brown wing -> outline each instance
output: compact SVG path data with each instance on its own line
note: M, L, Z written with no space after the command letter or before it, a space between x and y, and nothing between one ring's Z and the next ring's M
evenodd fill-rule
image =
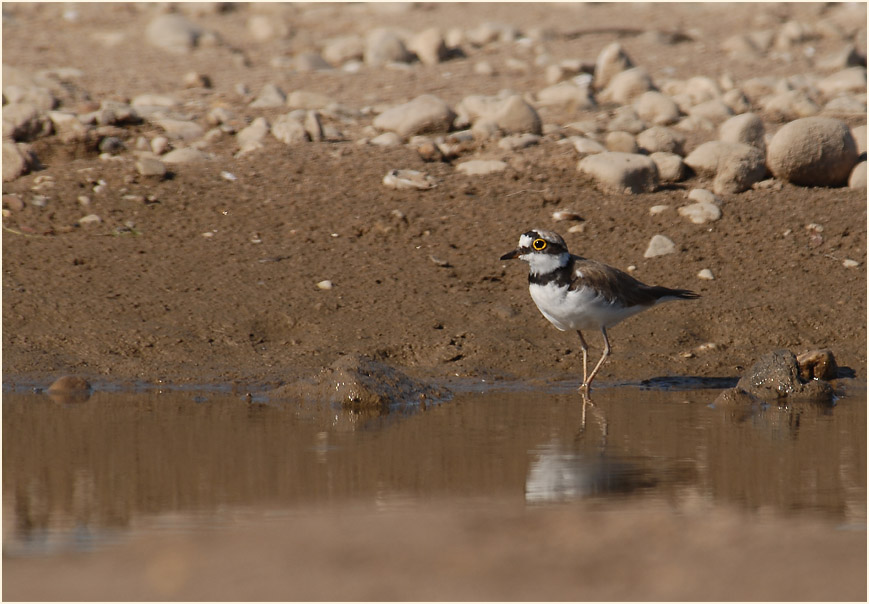
M646 285L623 271L599 262L572 256L573 280L570 286L570 290L575 290L587 285L597 290L608 300L619 300L627 306L650 306L663 297L672 297L688 299L699 297L689 290L673 289L657 286Z

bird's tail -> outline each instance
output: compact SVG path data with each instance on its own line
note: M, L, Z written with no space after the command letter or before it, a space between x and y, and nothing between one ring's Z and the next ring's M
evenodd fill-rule
M657 296L659 302L663 301L679 299L696 299L700 297L700 295L690 290L684 289L673 289L660 286L652 287L652 293Z

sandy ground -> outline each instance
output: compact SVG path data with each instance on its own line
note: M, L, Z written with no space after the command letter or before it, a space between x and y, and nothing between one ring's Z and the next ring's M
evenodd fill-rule
M349 140L286 146L270 137L264 150L234 159L235 137L225 136L208 147L217 160L174 167L172 177L161 181L138 176L129 152L119 161L100 161L97 150L49 136L32 143L45 168L3 186L3 194L18 194L27 203L4 220L3 247L3 368L6 376L54 376L68 372L107 380L279 382L323 367L344 353L364 353L427 376L478 375L573 377L579 369L577 338L555 331L538 313L527 294L524 264L498 261L528 227L560 229L574 252L626 269L645 282L694 289L703 296L699 301L665 305L612 330L614 357L600 375L601 381L671 375L732 376L769 349L830 347L842 365L866 376L866 191L784 187L725 196L721 221L697 226L675 214L690 189L711 184L698 176L653 194L629 196L602 193L576 169L577 153L549 136L540 146L506 153L494 143L481 144L462 157L502 158L511 165L506 173L479 177L460 176L449 163L426 163L409 147L380 148L356 144L368 120L338 125ZM759 73L783 77L813 69L804 51L743 61L730 58L719 46L733 32L777 27L791 19L810 21L833 14L821 5L408 5L404 6L242 5L223 12L211 5L181 7L199 26L219 33L222 42L177 57L145 43L142 31L161 5L74 5L28 4L4 4L3 62L24 69L78 67L72 109L105 99L126 100L145 92L176 95L196 120L219 104L248 119L283 111L250 109L235 85L246 84L254 94L268 81L290 90L319 91L353 107L399 103L427 91L455 104L470 93L491 94L503 88L533 92L547 85L530 49L515 43L492 44L435 66L415 65L409 70L363 68L360 72L298 72L270 67L271 58L314 49L326 37L392 25L416 32L431 24L445 29L496 21L523 29L548 28L558 34L541 46L554 57L593 60L604 46L616 39L654 78L728 75L738 83ZM420 169L440 180L430 191L394 191L380 181L393 168ZM253 14L265 14L289 27L288 35L256 40L244 25ZM654 35L614 34L627 15L646 32L680 30L688 39L666 44ZM649 259L642 257L649 239L660 232L677 242L678 254ZM584 233L565 234L568 223L553 224L551 212L565 208L579 212L586 219ZM593 118L602 109L565 115L542 110L545 124ZM213 89L184 89L183 76L192 70L210 76ZM145 124L122 128L130 148L139 136L154 137L160 129ZM816 53L834 52L843 42L820 37L811 41ZM484 58L496 67L496 75L481 78L472 68ZM101 224L72 226L85 214L98 213ZM50 199L43 209L29 203L35 189ZM649 207L669 203L671 210L651 217ZM508 58L527 62L527 70L511 70ZM708 267L716 280L701 281L695 275ZM326 278L335 286L326 292L315 285ZM84 209L76 199L87 194L92 204ZM811 223L823 225L822 234L805 229ZM858 268L844 268L843 259L857 260ZM100 179L107 185L99 194L91 190ZM242 52L248 64L231 59Z

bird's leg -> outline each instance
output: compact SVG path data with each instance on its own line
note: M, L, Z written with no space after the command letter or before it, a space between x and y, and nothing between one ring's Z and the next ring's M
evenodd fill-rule
M579 337L582 351L583 359L583 383L580 388L581 392L587 381L587 377L588 373L587 368L588 346L580 330L576 330Z
M593 369L591 373L584 382L583 386L588 392L590 389L590 385L595 376L602 365L611 352L611 349L606 330L606 327L601 327L601 331L604 339L604 348L603 353L600 359Z

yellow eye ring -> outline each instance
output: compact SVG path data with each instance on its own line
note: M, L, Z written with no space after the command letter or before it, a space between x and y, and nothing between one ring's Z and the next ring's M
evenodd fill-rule
M541 238L533 240L532 245L533 249L537 251L541 251L545 249L547 245L547 242Z

